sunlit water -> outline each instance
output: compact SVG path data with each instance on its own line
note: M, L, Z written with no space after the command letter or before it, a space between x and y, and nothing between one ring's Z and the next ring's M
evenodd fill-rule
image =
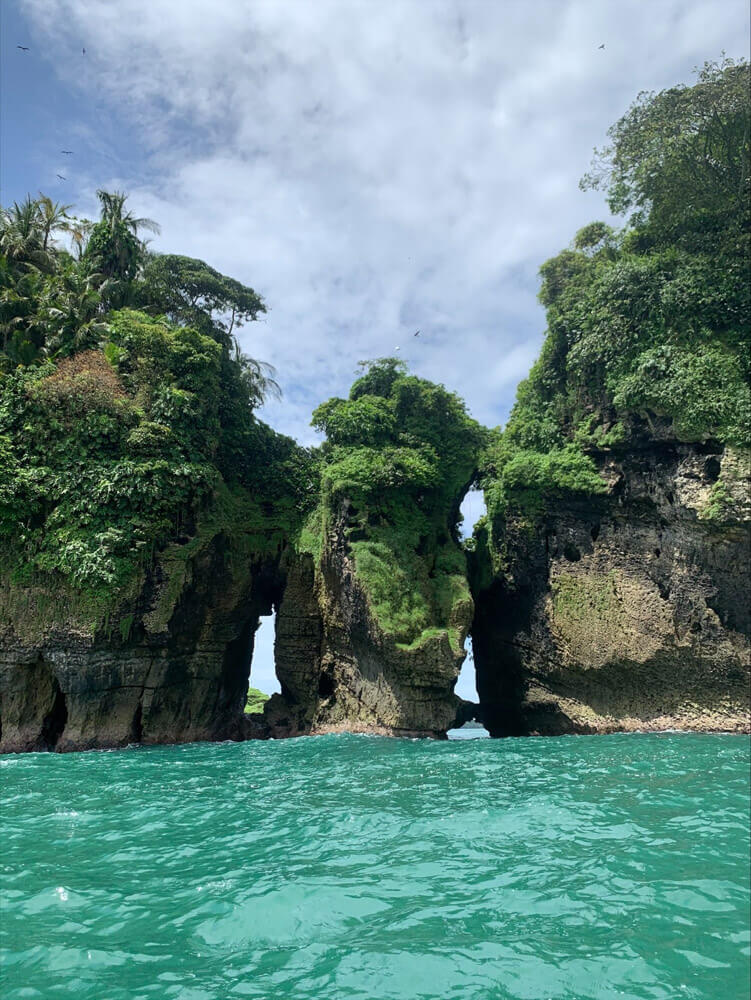
M745 1000L749 991L749 748L745 737L676 734L439 742L334 736L263 743L195 745L70 755L42 754L1 758L3 1000L26 998L227 1000L233 998L460 1000L572 998Z

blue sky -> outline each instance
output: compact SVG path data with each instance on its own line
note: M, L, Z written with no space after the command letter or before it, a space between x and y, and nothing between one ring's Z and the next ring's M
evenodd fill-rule
M383 0L39 0L0 0L0 199L5 203L40 190L93 214L97 187L128 190L134 211L162 223L154 248L195 255L252 286L268 301L268 316L240 332L245 351L276 365L285 397L262 414L276 428L311 443L310 412L322 399L346 393L360 359L400 353L418 374L443 383L464 397L473 415L490 426L503 422L541 343L545 317L536 300L538 266L565 246L583 223L608 216L601 195L576 187L592 153L638 92L691 81L693 68L707 59L747 54L749 32L747 0Z

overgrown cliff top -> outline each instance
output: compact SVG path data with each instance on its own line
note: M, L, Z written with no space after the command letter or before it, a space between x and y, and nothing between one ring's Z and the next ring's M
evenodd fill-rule
M627 218L620 230L598 220L579 230L569 247L542 265L540 299L547 311L547 332L539 358L518 389L515 405L505 430L497 433L485 456L483 477L490 516L501 516L510 501L522 507L539 506L544 496L570 492L598 493L604 488L589 455L597 450L632 448L640 438L652 436L658 423L666 439L747 446L751 439L751 353L748 340L751 326L749 133L749 63L705 63L692 87L679 86L657 93L643 93L609 132L610 144L596 152L592 169L581 185L605 190L610 210Z
M29 198L0 212L0 573L14 584L43 581L89 594L97 611L133 584L164 548L196 535L210 507L212 532L254 531L258 539L279 534L316 553L340 506L349 505L348 542L384 630L410 644L437 621L447 627L454 604L464 598L464 564L453 534L463 493L479 472L491 519L501 518L510 505L534 511L558 493L596 494L605 490L592 455L632 447L660 429L663 439L746 446L751 436L749 230L749 65L728 60L703 66L694 85L641 95L612 129L582 186L603 188L612 211L625 217L620 229L597 220L576 233L570 245L542 266L540 298L547 311L546 339L503 432L486 432L469 417L462 401L444 387L412 376L396 358L366 363L347 399L333 398L316 409L312 423L327 436L321 449L304 449L259 421L254 412L267 394L278 391L273 369L239 350L235 331L266 311L260 294L196 258L150 252L141 235L157 224L132 214L122 193L100 191L101 218L88 221L47 197Z

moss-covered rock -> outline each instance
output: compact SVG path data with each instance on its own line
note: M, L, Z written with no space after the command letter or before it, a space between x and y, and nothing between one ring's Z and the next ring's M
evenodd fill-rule
M734 467L738 457L719 446L707 447L660 443L615 457L609 451L595 456L609 491L593 501L575 494L548 499L545 510L532 520L527 512L510 513L495 527L494 546L504 548L504 565L492 567L486 542L470 556L476 613L473 629L473 646L484 719L493 734L593 732L635 729L748 730L751 686L751 619L746 592L751 573L751 521L739 494L720 522L702 517L715 487L715 478L726 465Z

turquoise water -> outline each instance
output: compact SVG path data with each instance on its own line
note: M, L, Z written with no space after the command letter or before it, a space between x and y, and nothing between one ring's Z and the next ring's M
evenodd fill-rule
M192 745L70 755L38 754L0 759L2 788L3 1000L30 998L91 1000L272 998L389 1000L522 998L747 1000L749 984L749 743L742 737L675 734L440 742L333 736L265 743Z

